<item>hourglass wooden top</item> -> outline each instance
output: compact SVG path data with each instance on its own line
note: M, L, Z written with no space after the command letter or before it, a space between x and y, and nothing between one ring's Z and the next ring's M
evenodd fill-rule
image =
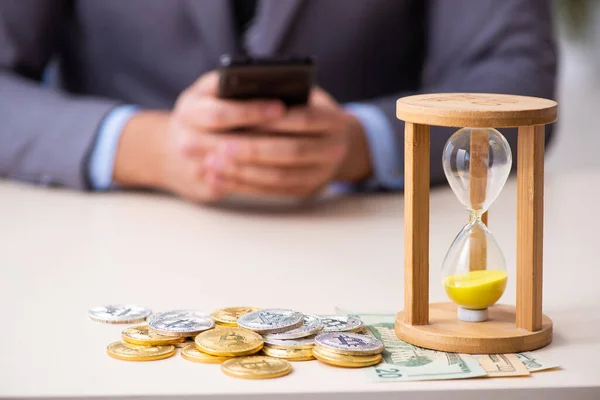
M409 122L425 125L431 125L455 127L487 127L500 128L539 125L549 124L557 120L557 103L551 100L533 97L501 94L465 93L440 93L438 94L425 94L403 97L397 101L397 118Z

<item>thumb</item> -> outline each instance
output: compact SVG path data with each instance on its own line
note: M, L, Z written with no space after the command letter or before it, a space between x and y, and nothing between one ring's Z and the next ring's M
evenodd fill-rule
M219 75L217 71L213 70L204 74L197 79L190 87L190 91L198 95L209 96L216 97L218 92Z

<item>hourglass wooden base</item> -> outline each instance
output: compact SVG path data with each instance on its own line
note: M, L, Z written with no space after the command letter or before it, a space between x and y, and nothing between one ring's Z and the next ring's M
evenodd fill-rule
M401 339L417 346L448 352L478 354L489 354L512 353L534 350L548 345L552 340L552 321L546 316L542 316L542 329L534 332L517 328L515 324L516 316L516 307L501 305L496 305L489 308L489 317L488 321L476 323L462 321L456 318L457 306L452 303L431 303L429 309L429 325L411 325L405 322L404 311L397 314L395 329L396 335Z
M540 348L552 341L552 321L542 314L543 197L544 126L557 120L557 103L551 100L521 96L473 93L416 94L397 101L397 117L405 122L405 209L404 310L397 315L395 330L398 337L415 345L445 351L479 354L494 353L509 353ZM430 162L430 125L479 128L518 128L516 267L516 307L496 305L489 308L489 320L482 322L466 322L457 320L456 305L449 303L429 304L429 212ZM486 260L484 251L470 255ZM478 168L475 161L469 168Z

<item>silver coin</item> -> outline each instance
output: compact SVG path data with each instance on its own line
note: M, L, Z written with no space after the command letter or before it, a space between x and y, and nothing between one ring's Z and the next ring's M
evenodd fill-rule
M368 328L365 327L353 333L355 333L363 335L372 336Z
M165 335L178 336L193 336L203 331L213 328L215 324L208 313L200 311L190 310L177 310L160 313L154 315L147 321L150 328L158 333Z
M319 317L324 325L323 332L356 332L362 329L364 323L359 319L354 317L337 315L326 315Z
M318 334L315 338L315 345L340 354L355 354L357 355L378 354L382 352L384 348L383 344L379 339L354 333L342 332L325 332Z
M192 317L200 319L212 319L209 313L203 311L195 310L172 310L170 311L162 312L154 314L148 317L147 320L149 322L155 318L159 317L163 319L167 318L170 319L176 319L183 318Z
M302 313L287 309L264 309L248 313L239 317L237 322L239 327L251 330L262 334L282 332L300 327L303 323L303 315Z
M305 314L303 319L303 323L300 327L290 330L278 333L267 334L264 338L279 339L285 340L301 338L309 336L314 335L323 329L323 325L324 326L319 317L315 316L316 315Z
M122 323L134 323L144 321L153 312L149 309L143 306L128 304L120 304L118 305L112 305L95 307L89 310L89 314L90 318L96 321L115 324Z
M180 318L185 318L190 316L194 316L195 318L208 319L212 319L209 313L203 311L195 310L170 310L172 311L162 312L151 315L147 318L147 322L149 322L156 317L159 316L162 318L169 318L173 319Z
M288 340L274 338L273 335L267 335L263 337L265 345L281 348L304 348L311 347L315 345L315 339L316 335L295 339L286 339Z

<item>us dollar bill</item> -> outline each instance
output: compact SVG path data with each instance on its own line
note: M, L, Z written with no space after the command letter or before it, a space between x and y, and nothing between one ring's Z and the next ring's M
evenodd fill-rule
M556 368L560 366L557 364L541 358L536 354L529 352L522 353L515 353L518 358L525 366L530 372L536 372Z
M516 354L493 354L489 355L485 355L477 356L477 360L487 373L487 376L492 378L497 377L522 376L530 375L530 372L524 364L519 359Z
M439 380L448 379L461 379L485 376L486 372L474 358L468 355L435 351L414 346L397 338L394 329L394 314L349 314L361 319L367 325L368 333L381 340L385 345L382 364L365 369L370 379L380 382L399 381Z

